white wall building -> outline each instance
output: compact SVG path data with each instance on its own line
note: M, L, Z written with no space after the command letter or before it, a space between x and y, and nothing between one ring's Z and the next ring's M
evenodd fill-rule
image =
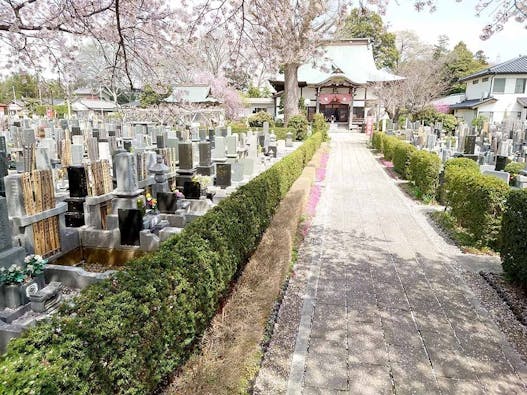
M485 116L492 122L500 122L504 120L527 120L527 56L522 56L488 68L468 76L460 80L467 83L464 100L449 107L454 111L454 115L469 124L477 116Z
M327 41L323 47L325 53L322 59L313 59L301 66L298 71L298 84L301 96L305 99L309 119L311 120L314 113L319 112L324 114L327 120L333 120L350 128L354 125L363 125L366 116L373 115L377 103L377 99L370 88L374 83L385 83L403 79L383 70L378 70L375 64L371 47L368 39L345 40ZM277 92L277 96L282 96L284 88L284 78L283 74L270 82ZM321 65L316 68L315 63Z

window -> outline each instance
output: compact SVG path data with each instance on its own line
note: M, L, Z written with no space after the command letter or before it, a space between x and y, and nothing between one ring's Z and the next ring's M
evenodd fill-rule
M525 78L520 78L516 79L515 89L515 93L523 93L525 92L526 80Z
M487 77L486 77L482 79L482 82L486 82L490 79Z
M505 78L495 78L494 80L493 93L504 93L505 91Z
M473 80L472 83L473 84L478 84L479 80L480 79L475 79L477 80Z

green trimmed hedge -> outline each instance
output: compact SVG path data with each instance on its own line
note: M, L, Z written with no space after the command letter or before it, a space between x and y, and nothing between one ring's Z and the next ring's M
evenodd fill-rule
M374 132L372 136L372 147L378 151L381 151L382 153L383 147L383 138L385 135L384 133L380 132Z
M446 161L443 190L444 202L449 208L458 225L467 230L475 243L481 246L487 246L498 249L498 244L501 222L501 216L503 212L505 200L509 191L509 186L503 181L495 177L482 175L479 170L479 166L474 161L464 158L457 158Z
M395 147L393 153L393 160L394 170L406 180L409 176L408 169L411 155L415 153L417 150L413 145L405 143L401 141Z
M392 161L395 148L397 145L402 143L402 141L396 137L394 136L383 135L383 145L382 150L384 158L389 161Z
M320 113L315 113L313 116L312 128L312 132L315 133L319 132L321 133L323 137L323 141L328 141L329 137L328 133L330 126L326 121L324 115Z
M504 271L510 279L516 282L526 289L527 287L527 190L514 190L508 195L502 220L501 237L501 258Z
M305 139L307 135L309 122L304 114L297 114L290 117L287 123L287 126L293 134L294 140L301 141Z
M255 248L267 227L277 206L322 142L322 135L316 132L299 148L224 200L213 209L187 226L182 233L163 243L159 251L131 261L128 268L109 279L90 286L71 302L62 306L60 310L51 320L41 323L25 332L21 337L10 342L7 353L0 359L0 393L7 394L29 393L44 394L70 393L81 394L141 394L150 392L168 375L188 358L219 306L237 272L241 270Z
M407 171L409 176L409 180L413 182L417 189L417 194L418 198L431 197L435 197L436 195L439 183L439 175L441 167L441 160L436 154L421 150L416 150L410 157Z

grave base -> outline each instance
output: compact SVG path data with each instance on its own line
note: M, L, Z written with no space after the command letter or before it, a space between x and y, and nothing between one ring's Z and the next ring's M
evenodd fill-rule
M198 166L197 169L197 174L205 176L213 176L215 173L215 167L212 165L208 166Z

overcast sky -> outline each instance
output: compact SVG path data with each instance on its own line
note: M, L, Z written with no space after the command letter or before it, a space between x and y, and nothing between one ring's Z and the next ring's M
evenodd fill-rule
M436 43L439 35L444 34L450 36L450 48L460 41L464 41L472 52L482 49L492 63L502 62L521 55L527 55L527 30L520 24L514 21L510 21L501 32L496 33L488 40L482 41L479 37L483 26L493 19L485 14L480 17L475 16L475 5L478 0L464 0L460 3L453 0L437 0L437 11L431 13L427 11L417 12L413 6L413 0L392 0L383 19L389 26L389 31L412 30L418 34L421 40L432 44Z

